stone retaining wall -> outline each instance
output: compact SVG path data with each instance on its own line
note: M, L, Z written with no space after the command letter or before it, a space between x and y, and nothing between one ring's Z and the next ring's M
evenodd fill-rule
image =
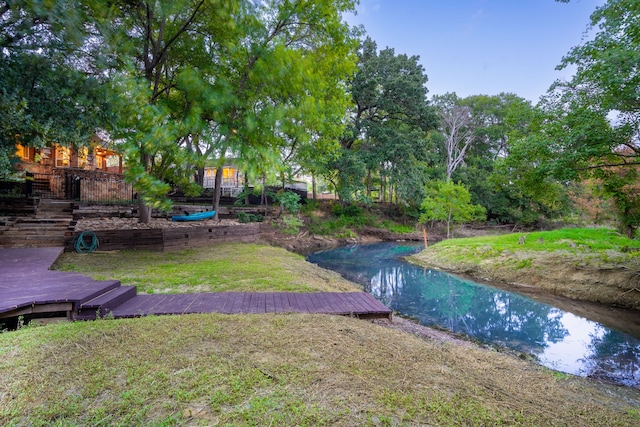
M254 242L258 240L261 234L259 224L243 224L239 225L200 226L188 227L137 229L107 230L99 230L95 232L99 242L98 250L107 251L128 249L143 250L154 250L159 251L207 246L224 242ZM66 251L74 251L73 243L82 232L76 230L66 243Z

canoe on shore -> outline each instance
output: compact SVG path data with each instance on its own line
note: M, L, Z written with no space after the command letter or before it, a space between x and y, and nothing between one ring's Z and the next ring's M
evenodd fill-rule
M209 219L214 217L216 212L215 209L211 211L201 212L197 213L181 215L176 215L171 217L173 221L195 221Z

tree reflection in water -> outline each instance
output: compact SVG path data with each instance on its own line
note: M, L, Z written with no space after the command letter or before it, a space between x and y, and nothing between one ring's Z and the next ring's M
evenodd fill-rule
M548 305L537 302L527 297L463 279L438 271L420 267L404 262L399 258L420 250L419 246L381 243L370 245L358 245L319 252L308 257L309 261L338 272L348 279L358 283L393 310L405 316L416 318L423 325L440 327L485 342L536 355L543 365L568 373L609 379L621 384L640 388L640 340Z

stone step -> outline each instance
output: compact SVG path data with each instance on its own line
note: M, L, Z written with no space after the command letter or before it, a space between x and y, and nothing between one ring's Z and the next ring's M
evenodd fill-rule
M0 242L7 243L13 241L17 242L20 241L24 241L28 240L35 241L39 240L43 241L48 240L57 240L64 241L66 236L63 234L21 234L9 233L5 232L5 233L0 234Z
M63 233L71 227L69 226L58 226L46 227L38 226L24 227L16 226L7 229L7 231L14 231L20 233L24 232L25 233L31 233L44 232L51 231L59 233Z
M15 221L15 224L60 224L64 223L71 222L71 218L20 218Z

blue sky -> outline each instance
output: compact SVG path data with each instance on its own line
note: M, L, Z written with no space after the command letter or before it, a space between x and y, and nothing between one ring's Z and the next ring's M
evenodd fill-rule
M605 0L573 0L569 3L559 3L554 0L360 0L357 15L346 17L351 25L364 25L366 32L377 44L379 49L390 47L395 49L396 54L418 55L429 79L427 86L430 95L455 92L462 97L480 94L494 95L503 92L510 92L536 103L555 80L570 77L571 71L555 71L556 67L573 46L580 44L588 27L590 14Z

